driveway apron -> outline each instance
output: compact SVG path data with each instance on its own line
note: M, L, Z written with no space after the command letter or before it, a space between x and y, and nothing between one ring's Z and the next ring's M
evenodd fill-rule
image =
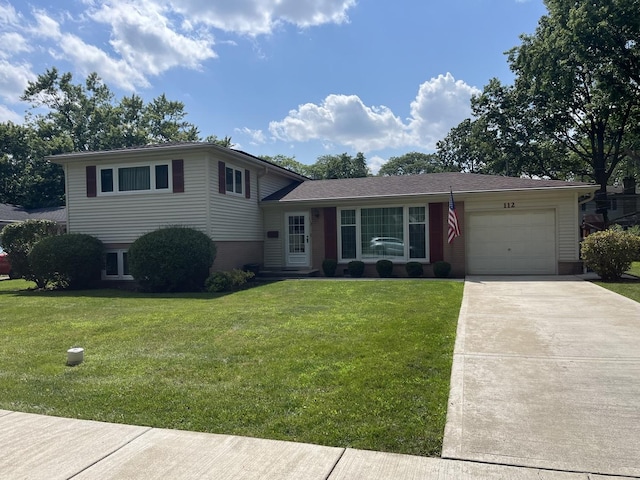
M446 428L442 456L446 458L571 471L640 477L640 304L577 277L467 277L456 341Z

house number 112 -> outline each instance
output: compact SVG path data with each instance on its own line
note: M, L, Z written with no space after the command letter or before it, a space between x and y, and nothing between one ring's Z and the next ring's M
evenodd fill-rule
M515 208L515 202L506 202L503 204L505 209L508 209Z

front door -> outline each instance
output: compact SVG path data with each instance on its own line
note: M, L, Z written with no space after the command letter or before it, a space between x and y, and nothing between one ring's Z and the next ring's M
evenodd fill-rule
M286 259L287 267L308 267L310 263L310 243L309 239L310 231L309 215L305 212L295 212L285 214L286 240Z

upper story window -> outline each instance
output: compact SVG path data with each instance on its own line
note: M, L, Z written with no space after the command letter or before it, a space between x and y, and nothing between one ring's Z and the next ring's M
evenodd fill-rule
M171 179L169 173L169 163L164 164L144 165L121 167L101 167L99 170L99 193L103 194L120 193L142 191L170 191L171 187Z
M164 192L181 193L185 192L184 177L184 159L174 159L170 161L161 161L141 163L130 165L107 165L98 167L94 165L86 166L86 191L87 197L95 197L99 195L112 195L151 192Z
M225 174L226 192L228 193L243 194L243 187L244 183L243 174L243 170L237 169L230 166L225 166Z
M249 169L242 169L235 166L227 164L222 161L218 161L218 192L221 194L231 194L239 196L243 196L247 199L251 199L251 175Z

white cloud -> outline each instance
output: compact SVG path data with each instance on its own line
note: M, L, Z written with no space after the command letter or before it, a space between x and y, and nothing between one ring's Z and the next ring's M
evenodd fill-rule
M363 152L381 149L390 146L399 146L407 141L407 130L401 119L397 117L386 106L372 107L365 106L357 95L329 95L320 106L310 103L302 105L296 110L292 110L284 120L270 123L269 130L277 139L300 142L315 139L326 140L348 146Z
M0 34L0 43L3 47L0 51L0 58L4 58L6 59L18 54L32 51L32 48L27 39L23 36L16 32L5 32Z
M411 103L411 113L410 128L416 140L416 145L426 148L433 149L437 141L445 137L451 128L457 125L463 120L471 116L470 97L481 92L475 87L471 86L460 80L456 81L451 73L441 75L426 82L421 85L416 99Z
M381 167L385 164L387 160L379 156L374 156L372 157L367 159L367 163L370 170L372 174L377 175Z
M17 124L21 124L25 118L23 116L10 109L4 105L0 104L0 122L4 123L10 121Z
M92 19L111 26L111 44L114 50L122 56L124 60L146 74L157 75L165 71L178 66L194 69L200 68L201 62L217 56L212 47L214 43L213 38L208 32L196 31L193 37L178 32L179 28L194 34L192 25L193 19L181 21L181 27L174 26L166 14L167 10L152 1L137 2L116 2L101 5L101 8L90 15Z
M251 140L250 143L252 145L260 145L266 143L267 139L263 131L261 130L253 130L246 127L242 128L235 128L235 132L245 135L249 136Z
M348 21L347 11L356 4L356 0L220 0L213 2L209 0L182 0L171 5L176 11L189 18L194 22L201 22L221 30L253 36L272 33L275 28L284 23L288 23L303 28L329 23L342 23Z
M12 64L4 60L0 60L0 98L10 103L15 102L25 90L29 81L35 80L36 76L31 70L31 66L27 64Z
M355 150L367 152L391 148L418 147L429 149L435 148L435 142L445 136L449 130L470 115L470 96L480 92L462 81L456 81L450 73L432 79L422 84L415 99L410 105L411 117L405 123L388 108L384 106L372 107L366 106L357 95L330 95L319 105L308 103L290 111L287 117L280 121L272 121L268 127L272 135L278 140L302 142L312 140L320 140L352 147Z
M17 25L20 21L20 17L13 6L9 4L0 4L0 25Z

